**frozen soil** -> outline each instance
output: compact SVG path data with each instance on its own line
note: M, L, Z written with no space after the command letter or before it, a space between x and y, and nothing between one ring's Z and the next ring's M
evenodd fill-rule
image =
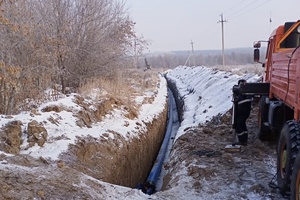
M124 199L143 198L148 196L133 188L145 181L155 159L165 131L167 112L166 82L160 80L157 71L132 71L129 78L133 97L131 101L111 95L96 93L98 100L94 101L86 95L76 95L72 102L73 108L60 104L53 106L47 106L39 110L26 115L23 120L8 126L2 121L8 121L7 116L1 116L0 120L3 124L0 130L0 199L25 199L81 199ZM28 130L22 130L27 124L32 119L42 122L40 126L49 132L44 144L39 147L38 145L26 146L27 153L19 146L27 141ZM62 143L68 143L68 149L60 153L57 159L46 155L54 149L59 149ZM61 116L65 110L71 113L70 121ZM103 128L107 119L111 119L112 123L107 130ZM5 146L12 147L13 151L6 151ZM70 142L72 137L76 137L74 144ZM12 120L16 120L13 115L8 117ZM60 132L64 133L59 136L53 135ZM49 113L50 117L41 118ZM129 94L123 98L128 98L130 92L126 90ZM38 157L32 153L40 153ZM77 132L72 131L73 126ZM74 107L80 107L77 111ZM40 137L37 133L36 139ZM140 112L139 108L144 108ZM153 109L157 113L151 112ZM72 127L67 125L72 123ZM18 142L13 141L18 138ZM49 128L53 125L54 129ZM100 127L99 123L103 123Z
M257 137L258 130L257 125L257 101L254 101L250 118L247 122L249 133L249 141L247 146L243 146L240 152L236 153L225 152L225 146L231 143L233 136L231 128L231 112L229 111L222 116L217 116L204 125L185 128L184 134L177 139L169 157L169 161L164 167L166 171L162 190L150 196L130 187L134 187L139 178L133 178L132 174L137 173L137 166L143 166L143 159L149 157L149 153L154 151L161 138L153 133L161 132L164 127L161 122L165 117L166 109L151 123L147 123L147 129L154 131L148 138L139 133L135 139L126 140L113 130L100 137L80 137L75 144L70 146L69 151L62 155L58 161L42 157L37 158L29 155L16 155L0 153L0 199L101 199L182 199L200 199L204 200L219 199L275 199L284 199L276 188L269 186L276 172L276 141L270 142L262 142ZM91 113L84 105L86 111L89 117ZM86 125L89 120L81 117ZM148 140L147 150L143 148ZM117 180L121 175L125 180ZM135 130L142 125L137 123ZM117 184L121 184L128 187L122 187ZM113 137L106 137L106 135L113 135ZM134 162L128 165L130 161Z
M276 141L270 142L260 141L257 136L258 129L257 124L257 118L258 110L257 101L253 103L251 115L247 121L249 135L248 146L241 146L241 151L233 153L225 152L225 146L232 143L233 135L231 127L231 110L224 115L215 117L205 125L187 128L184 133L176 142L171 153L169 162L165 167L168 171L164 180L164 191L161 192L161 197L170 198L170 191L180 190L184 195L184 190L193 191L195 199L285 199L271 182L276 184L276 177L274 178L276 171ZM186 179L186 183L182 183L181 179ZM185 199L183 195L176 198ZM184 171L186 173L177 173Z
M251 115L247 122L249 133L249 141L247 146L241 148L241 152L235 153L229 153L225 152L224 147L232 141L233 136L231 128L231 113L229 110L225 115L215 117L205 125L187 128L184 135L177 139L170 156L169 161L165 167L167 173L164 179L163 189L151 196L145 195L134 189L126 188L102 182L81 172L77 169L69 166L63 160L53 161L42 158L37 159L27 155L22 155L10 156L2 154L0 158L1 169L0 172L0 199L275 199L285 199L279 193L277 189L269 186L276 171L276 142L262 142L257 137L257 104L254 103Z

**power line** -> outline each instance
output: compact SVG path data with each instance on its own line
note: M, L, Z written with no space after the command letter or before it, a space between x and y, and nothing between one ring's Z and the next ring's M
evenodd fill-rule
M247 0L243 0L234 5L230 8L224 11L223 14L228 12L229 11L230 11L237 7L242 3Z
M249 7L250 6L254 4L254 3L258 1L259 0L255 0L251 2L245 6L240 9L236 12L228 16L228 18L232 18L231 17L236 15L237 14L238 14Z
M210 22L210 26L206 26L208 27L202 29L199 33L199 34L206 33L212 30L216 27L216 24L212 22ZM214 20L216 21L219 19Z
M198 45L197 46L201 45L204 41L207 41L212 39L213 38L219 37L218 36L219 25L216 22L218 22L218 18L214 23L210 24L213 26L211 26L206 29L205 28L200 32L199 33L200 37L196 41ZM205 33L207 34L204 34Z
M255 6L255 7L250 8L252 9L247 10L244 12L240 13L241 9L238 13L237 11L234 15L232 15L229 17L227 18L234 19L240 16L248 13L267 3L271 0L268 0L264 2ZM251 3L251 5L257 1L258 0L255 0L255 1ZM248 7L243 7L246 8Z
M236 18L244 14L246 14L271 1L272 0L259 0L261 1L255 0L248 1L244 0L240 0L234 4L229 8L222 12L220 21L219 19L217 23L221 23L222 31L222 53L223 65L225 65L225 60L224 56L225 52L224 51L225 47L224 42L225 44L225 40L224 33L225 33L224 28L224 22L228 22L227 20L235 19ZM215 34L219 31L215 31L217 27L216 25L218 25L212 23L211 26L207 26L207 28L203 28L199 33L201 35L205 32L210 32L212 33L208 36L200 37L205 40L209 38L212 38L212 34L216 36L218 36ZM227 14L226 15L226 21L224 18L224 13L229 13ZM272 20L270 15L270 28L271 26L271 20Z
M207 27L206 25L206 28L202 28L198 33L201 37L200 36L200 41L204 41L209 39L213 37L211 36L217 32L214 30L217 30L217 24L212 22L212 20ZM203 34L206 33L212 33L208 35L209 36ZM202 43L198 41L198 44L200 44ZM218 19L215 20L215 21L216 22ZM216 36L215 34L214 36Z

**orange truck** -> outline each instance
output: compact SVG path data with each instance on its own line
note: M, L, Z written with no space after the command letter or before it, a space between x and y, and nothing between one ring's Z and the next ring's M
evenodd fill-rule
M296 22L287 22L273 31L268 41L259 41L254 43L254 60L262 64L265 69L265 75L262 83L248 83L245 85L233 87L233 93L236 97L240 94L256 95L260 96L258 120L258 124L259 130L258 137L263 140L269 140L277 138L277 186L281 193L285 195L290 195L290 199L300 199L300 120L300 31L300 20ZM260 62L260 47L263 42L267 42L267 49L264 61Z

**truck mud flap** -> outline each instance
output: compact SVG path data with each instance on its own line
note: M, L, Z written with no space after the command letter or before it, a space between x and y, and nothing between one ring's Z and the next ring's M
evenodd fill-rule
M269 108L268 121L269 125L273 126L275 125L274 123L274 119L273 117L275 112L275 108L276 110L277 108L282 106L282 102L280 101L273 101L272 103L271 101Z

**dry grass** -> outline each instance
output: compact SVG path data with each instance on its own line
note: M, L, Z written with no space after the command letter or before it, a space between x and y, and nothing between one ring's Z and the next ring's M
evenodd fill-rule
M109 78L105 77L94 78L83 85L79 88L79 93L85 98L93 96L94 99L99 100L115 98L120 100L125 108L128 112L128 118L132 118L136 117L140 106L135 101L135 97L140 96L144 96L146 92L150 91L153 95L156 93L158 81L158 71L153 70L149 70L145 71L134 69L129 70L116 72L114 76ZM151 103L150 99L154 99L154 95L150 97L145 97L143 102L148 101L146 102Z
M156 86L158 79L156 71L146 71L146 72L139 70L131 69L133 70L127 70L123 72L118 72L112 77L106 78L108 77L100 77L89 80L86 84L82 85L79 89L79 93L83 95L88 95L94 91L92 90L98 89L101 97L104 94L109 94L122 99L127 98L131 98L138 95L142 95L145 90L152 89Z
M227 71L240 75L242 75L248 73L255 73L259 75L262 75L264 72L264 68L260 65L262 64L250 64L246 65L228 65L222 66L222 65L211 67L220 70Z

